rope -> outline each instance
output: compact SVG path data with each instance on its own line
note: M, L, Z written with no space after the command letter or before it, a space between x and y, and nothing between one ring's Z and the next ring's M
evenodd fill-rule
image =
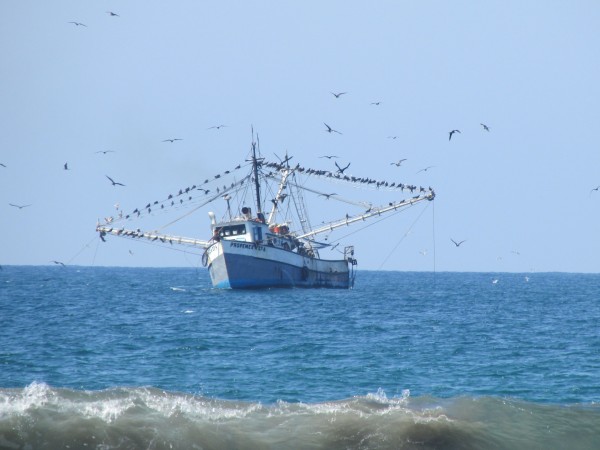
M383 266L406 237L419 220L424 213L427 209L428 209L429 205L429 203L421 212L413 222L410 226L409 228L401 238L399 241L389 253L387 257L385 258L381 264L378 269L381 269Z

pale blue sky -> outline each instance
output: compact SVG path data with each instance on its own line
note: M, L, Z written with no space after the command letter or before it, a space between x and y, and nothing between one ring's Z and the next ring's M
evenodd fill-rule
M23 0L6 2L0 20L0 164L0 264L49 264L53 259L76 265L198 266L198 256L113 237L101 244L94 230L97 219L112 214L116 202L127 211L232 167L246 158L251 142L250 126L258 132L263 155L283 154L286 150L307 167L332 168L318 155L337 154L351 163L350 174L434 187L438 196L412 228L420 209L348 237L344 243L355 245L360 269L434 270L465 271L598 271L600 207L600 168L597 133L600 116L600 31L600 3L594 1L382 2L171 1L96 2ZM200 238L209 238L208 209L199 212L182 233ZM105 175L127 184L126 188L112 187ZM344 134L325 133L323 121ZM173 144L161 142L174 136L184 140ZM389 162L407 158L399 169ZM219 124L229 125L219 131L206 128ZM461 130L449 143L448 131ZM457 249L450 239L467 241ZM336 100L330 92L349 92ZM19 210L8 203L32 205ZM490 126L488 134L479 123Z

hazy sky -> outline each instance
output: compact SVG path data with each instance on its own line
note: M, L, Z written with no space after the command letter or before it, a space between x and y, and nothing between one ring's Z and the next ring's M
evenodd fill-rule
M600 3L596 1L376 1L150 1L19 1L5 2L0 19L0 164L0 264L49 264L56 259L72 265L199 266L199 256L137 241L113 238L102 244L94 228L98 219L113 214L117 203L127 211L237 165L248 156L253 125L265 157L288 152L306 167L332 169L332 163L319 155L339 154L351 175L432 186L437 195L435 202L348 237L344 242L355 246L360 269L464 271L544 271L599 272L600 189L600 155L597 134L600 115ZM207 208L192 216L186 235L207 239L210 233ZM344 134L325 133L324 121ZM127 186L112 186L106 174ZM173 143L161 142L169 137L184 139ZM348 92L337 100L330 92ZM389 163L405 158L401 168ZM449 142L448 131L460 129ZM466 241L458 248L450 240ZM20 209L8 204L31 205ZM208 127L225 124L219 131Z

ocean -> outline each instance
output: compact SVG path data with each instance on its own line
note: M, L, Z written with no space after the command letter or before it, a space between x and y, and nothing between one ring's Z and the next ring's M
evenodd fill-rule
M294 289L234 291L212 289L206 269L4 266L0 272L0 449L526 449L600 449L600 275L551 273L417 273L358 271L354 290Z

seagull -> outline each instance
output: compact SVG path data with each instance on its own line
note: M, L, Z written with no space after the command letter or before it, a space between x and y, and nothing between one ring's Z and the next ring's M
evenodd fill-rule
M327 130L326 131L330 133L334 132L339 134L343 134L338 131L333 129L328 125L325 122L324 124L327 128Z
M467 240L463 240L459 242L457 242L451 238L451 241L456 245L454 246L459 247L462 243L466 241Z
M486 124L480 123L480 124L483 128L484 130L489 132L490 130L488 126Z
M324 155L319 157L320 158L325 158L330 159L335 158L339 158L338 156L334 155Z
M104 151L97 151L95 152L96 154L99 153L105 154L110 153L115 151L110 150L106 150Z
M415 173L418 173L426 171L431 168L436 167L434 166L429 166L425 168L420 170L417 172Z
M68 167L68 163L64 163L64 170L70 170Z
M9 205L17 208L22 209L26 207L31 206L31 204L24 205L20 205L9 203Z
M349 167L351 163L349 163L343 168L340 167L337 163L338 162L334 162L336 166L338 169L338 173L343 174L345 170Z
M371 102L370 104L372 105L379 106L381 102L379 101L377 102Z
M108 178L111 182L114 187L116 185L125 186L124 184L117 182L115 182L112 178L107 175L106 174L106 178Z
M6 164L0 163L0 167L1 166L5 168L8 166L4 165Z
M72 22L67 22L70 23L71 23L77 26L82 26L87 27L87 25L83 24L83 23L71 21Z
M590 194L590 196L593 191L598 191L600 188L600 186L598 186L596 187L592 189L591 189Z
M337 98L338 98L342 95L346 94L348 92L341 92L337 93L331 92L331 94Z
M397 162L391 162L390 165L397 165L395 166L400 167L403 161L405 161L408 159L401 159Z
M61 266L65 267L65 264L63 262L54 260L52 261L50 261L57 265L61 265Z
M120 17L119 15L111 11L106 11L106 13L113 17Z
M175 138L171 139L166 139L161 142L167 142L174 143L172 142L183 140L183 139L178 138Z
M460 130L455 129L455 130L450 131L449 134L449 140L451 140L453 134L456 133L461 133Z
M212 126L206 129L219 129L223 127L227 127L227 125L226 125L220 124L222 125Z
M389 136L386 138L394 140L398 138L398 136Z

